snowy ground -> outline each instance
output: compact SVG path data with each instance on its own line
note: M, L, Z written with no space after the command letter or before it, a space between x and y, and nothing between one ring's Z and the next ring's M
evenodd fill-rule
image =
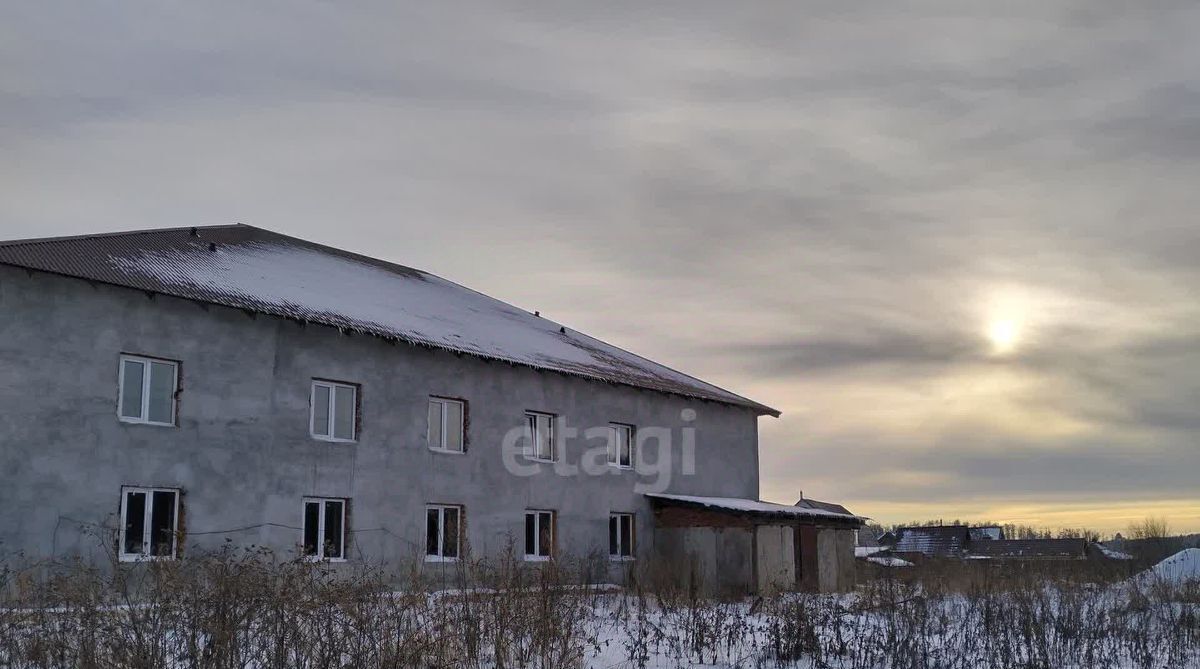
M671 669L676 667L882 669L1173 669L1200 668L1200 581L1195 580L1200 549L1181 553L1126 581L1105 585L1012 581L984 583L973 589L942 592L936 582L874 581L845 596L790 593L731 602L692 597L688 593L527 582L516 588L381 592L367 581L345 586L311 581L304 565L249 572L246 579L228 578L207 590L209 581L189 581L201 589L173 587L157 591L156 603L116 604L95 600L94 580L78 591L83 597L57 606L0 608L0 667L146 666L338 669L376 667L570 667ZM231 563L243 569L255 563Z

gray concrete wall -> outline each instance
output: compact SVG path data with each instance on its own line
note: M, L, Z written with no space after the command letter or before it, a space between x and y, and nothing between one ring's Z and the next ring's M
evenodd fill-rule
M836 535L838 530L830 529L819 529L817 533L817 550L818 588L820 592L835 592L837 588L838 558Z
M856 543L854 530L838 530L836 534L838 562L837 579L837 591L842 592L853 590L856 584L856 568L854 551Z
M0 490L0 553L101 556L89 527L116 527L121 485L181 487L187 534L184 551L221 546L226 538L287 553L299 542L302 497L312 495L350 498L350 558L397 562L423 554L425 504L458 503L466 508L467 539L476 554L503 550L510 538L520 543L525 508L557 509L560 552L606 554L609 511L636 512L639 555L647 555L655 533L646 499L634 491L637 473L613 469L602 476L560 476L545 464L536 476L516 477L502 465L499 446L506 431L522 424L525 409L555 412L576 428L625 421L641 428L668 427L678 442L683 426L696 427L695 476L683 476L676 446L669 492L754 498L758 495L757 425L752 411L384 341L193 302L0 266ZM131 425L116 420L118 356L123 352L181 360L181 393L177 427ZM327 443L308 435L310 383L315 376L361 384L362 429L356 444ZM430 394L465 398L469 403L468 454L432 453L426 446L427 399ZM563 461L577 464L587 444L581 439L566 443ZM642 455L655 463L660 449L645 443ZM681 420L683 409L695 409L694 421Z
M753 553L754 555L754 538L749 529L732 527L728 528L714 528L716 533L718 591L722 594L738 595L753 592L755 588Z
M755 528L755 551L757 586L757 591L764 593L792 589L796 583L794 546L795 546L794 530L791 526L761 525Z
M754 591L754 539L751 528L733 527L671 527L656 529L655 554L662 564L671 566L672 574L681 586L707 594L744 594Z
M817 542L818 587L821 592L843 592L852 589L855 583L854 531L849 529L838 529L827 528L818 530Z

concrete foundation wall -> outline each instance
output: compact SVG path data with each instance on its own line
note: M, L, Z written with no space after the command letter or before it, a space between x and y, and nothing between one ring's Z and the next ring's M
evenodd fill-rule
M393 562L423 555L425 504L461 504L465 507L466 538L475 554L497 552L522 539L524 509L557 509L559 551L607 554L608 513L614 511L637 513L638 555L646 555L655 540L649 508L634 484L654 481L631 471L605 468L602 475L566 472L552 465L534 465L530 476L515 475L503 465L500 445L507 430L522 425L525 409L556 413L571 427L606 426L611 420L637 425L639 441L661 427L675 442L668 450L652 439L640 445L641 458L671 473L665 492L752 498L758 497L757 419L750 410L482 360L260 315L50 275L0 266L0 491L0 554L103 556L96 534L117 526L122 484L181 488L186 527L185 552L224 545L226 538L289 553L300 542L301 499L307 495L350 498L349 558ZM128 424L117 421L118 356L124 352L179 360L181 391L176 428ZM343 380L361 385L361 432L356 443L327 443L309 437L309 397L312 378ZM428 395L459 397L468 401L467 454L430 452L426 443ZM578 465L586 450L599 444L578 438L561 445L563 464ZM684 427L695 427L694 457L681 448ZM695 410L694 421L681 418L684 409ZM682 473L694 461L695 475Z
M723 594L738 595L753 592L755 587L753 554L754 550L754 539L749 530L738 528L717 528L718 568L718 580Z
M795 540L793 527L787 526L762 525L755 528L755 549L757 588L758 592L769 592L792 589L796 584L795 561Z
M841 592L853 589L855 582L854 530L825 528L817 530L817 547L818 589L822 592Z
M830 529L820 529L817 533L817 550L818 588L820 592L832 592L836 590L837 585L838 556L837 551L836 530Z
M668 566L680 585L709 595L744 594L754 591L754 539L752 528L734 527L661 527L656 530L655 551L660 566Z
M837 591L842 592L853 590L856 584L855 547L857 543L854 530L838 530L836 534L839 558L838 562Z

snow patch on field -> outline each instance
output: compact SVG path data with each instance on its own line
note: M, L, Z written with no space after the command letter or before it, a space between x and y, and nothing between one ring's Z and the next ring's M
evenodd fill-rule
M1135 578L1139 585L1147 585L1158 582L1179 585L1193 581L1200 581L1200 548L1189 548L1169 557L1138 575Z

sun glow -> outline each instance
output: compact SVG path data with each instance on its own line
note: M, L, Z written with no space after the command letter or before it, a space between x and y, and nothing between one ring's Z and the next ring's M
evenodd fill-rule
M988 292L980 302L981 333L990 346L990 355L995 356L1004 356L1027 344L1031 334L1031 328L1037 324L1031 320L1036 312L1035 305L1046 300L1045 296L1039 296L1027 288L1016 286L997 286Z
M1000 319L990 322L987 331L987 336L992 345L994 353L999 354L1010 352L1016 347L1019 337L1019 327L1016 321L1012 319Z

